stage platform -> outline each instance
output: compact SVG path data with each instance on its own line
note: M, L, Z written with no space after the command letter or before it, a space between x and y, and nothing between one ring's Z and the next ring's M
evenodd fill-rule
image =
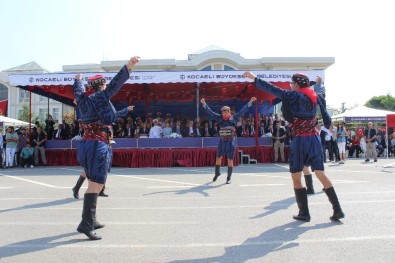
M216 147L220 138L210 137L207 138L166 138L156 139L142 138L138 139L132 138L115 138L116 143L113 146L113 166L120 167L140 168L145 167L171 167L175 166L194 167L215 166ZM49 166L74 166L78 165L76 154L76 150L80 141L76 140L51 140L46 142L46 156ZM255 138L237 138L237 145L236 152L243 151L243 154L248 154L251 158L255 159L260 163L268 163L273 162L273 149L270 137L257 138L259 146L255 145ZM235 154L234 165L237 166L240 162L239 154ZM221 165L226 165L226 160L224 157Z

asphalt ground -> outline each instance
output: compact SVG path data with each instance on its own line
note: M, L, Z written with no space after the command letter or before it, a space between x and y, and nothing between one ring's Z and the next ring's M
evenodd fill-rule
M344 165L326 164L326 172L333 183L346 217L337 223L329 220L332 208L318 180L314 178L316 194L309 196L311 222L304 223L293 220L292 216L298 212L287 164L261 164L235 167L232 184L226 185L226 167L221 168L222 173L217 182L211 182L213 175L213 167L191 168L147 168L141 169L113 168L108 178L106 191L110 197L99 197L97 219L107 226L97 231L104 238L99 241L89 241L84 234L77 233L76 228L80 221L83 201L73 199L71 190L81 172L81 167L53 167L17 168L0 171L0 262L204 262L395 262L395 159L381 159L376 163L350 159ZM80 192L81 197L87 186L86 182Z

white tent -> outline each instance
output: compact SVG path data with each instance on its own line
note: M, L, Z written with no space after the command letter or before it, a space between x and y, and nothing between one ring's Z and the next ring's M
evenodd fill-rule
M336 121L355 122L386 122L386 115L389 114L394 114L395 112L388 111L375 109L371 108L361 105L337 115L333 116L332 115L332 120Z
M3 116L0 116L0 123L3 123L3 125L11 126L12 125L18 125L20 126L25 125L29 125L29 123L27 122L22 121L15 119Z

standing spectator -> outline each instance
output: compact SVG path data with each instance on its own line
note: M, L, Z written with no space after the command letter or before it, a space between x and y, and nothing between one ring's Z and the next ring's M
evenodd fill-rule
M282 127L280 122L278 121L277 120L274 130L273 128L273 133L272 137L274 149L274 162L278 162L278 151L280 151L281 161L281 162L285 162L284 145L284 140L286 136L284 127Z
M30 142L30 138L28 134L26 132L26 128L22 127L21 126L20 131L18 144L17 153L17 160L21 159L20 158L20 154L22 150L25 146L27 142Z
M374 158L374 162L377 162L377 157L376 146L375 144L377 132L373 127L373 123L371 122L368 123L368 127L364 132L364 137L366 144L366 157L365 162L369 162L371 157L373 156Z
M321 96L321 97L325 98L326 95L326 91L324 83L321 77L317 76L316 79L315 83L313 82L314 83L313 87L315 92L316 92L316 94Z
M34 149L34 161L36 166L39 165L39 159L38 157L40 152L40 154L43 165L47 166L47 162L45 154L45 144L47 140L46 135L42 130L41 126L37 126L37 131L33 137L33 141L35 146Z
M331 142L333 154L335 155L335 162L339 162L340 161L339 150L337 142L337 130L338 130L336 126L332 124L332 140Z
M21 151L24 146L25 148L26 143L29 142L30 142L30 140L29 136L26 132L26 128L22 127L20 129L21 134L20 132L18 145L19 147L19 151Z
M52 115L48 115L48 119L45 120L46 128L47 139L49 140L53 140L52 139L54 132L54 127L55 123L53 119Z
M37 131L37 127L40 126L40 122L37 120L35 123L34 127L31 129L33 129L33 133L36 133Z
M31 147L30 142L27 142L25 146L22 148L21 153L21 161L20 163L21 167L25 168L26 166L29 167L33 168L33 164L34 160L33 159L34 153L34 149Z
M322 149L324 151L322 151L324 163L326 163L326 157L327 141L328 141L330 140L330 137L328 136L326 135L328 134L325 127L323 123L322 123L319 132L320 130L320 137ZM328 140L327 140L327 136L328 138Z
M6 161L6 168L14 167L13 166L13 164L18 141L19 141L19 137L17 133L15 133L14 128L13 126L9 126L8 131L5 138L6 138L6 153L5 157Z
M339 151L339 160L340 158L339 164L344 164L345 160L345 158L346 152L345 154L346 148L346 139L348 135L348 133L344 125L344 122L341 122L338 129L337 130L337 143Z

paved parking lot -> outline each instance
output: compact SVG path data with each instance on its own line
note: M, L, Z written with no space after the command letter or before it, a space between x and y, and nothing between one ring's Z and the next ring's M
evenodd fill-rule
M332 211L331 206L318 180L314 178L316 194L308 197L312 220L308 223L295 222L291 216L298 213L287 165L263 164L236 167L231 185L225 185L226 167L222 168L222 175L216 183L211 182L214 168L151 168L139 169L113 168L108 180L106 192L111 196L98 199L98 220L107 226L97 232L104 237L99 241L90 241L75 230L81 218L82 200L73 200L71 190L79 175L81 167L39 167L23 169L17 168L0 171L0 262L224 262L395 262L395 186L395 160L380 159L377 163L365 163L361 160L347 160L346 165L326 164L327 174L333 182L346 217L342 222L333 223L328 219ZM82 197L87 184L79 192Z

